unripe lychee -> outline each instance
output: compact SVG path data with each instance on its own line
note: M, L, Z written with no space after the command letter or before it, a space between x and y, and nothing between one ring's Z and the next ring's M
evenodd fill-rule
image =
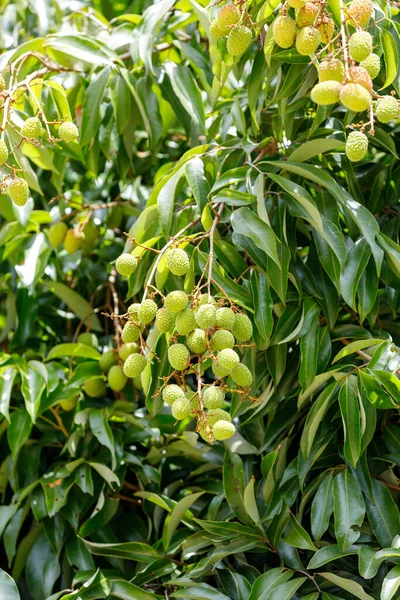
M253 326L251 321L247 315L240 313L241 314L236 314L234 324L232 329L232 333L239 342L245 342L249 340L252 336L253 332Z
M231 372L225 368L224 368L217 362L213 362L211 367L214 374L216 378L222 378L228 376Z
M211 339L211 347L213 351L217 351L222 350L228 348L233 348L235 341L233 334L230 332L222 329L216 331L213 335Z
M209 386L203 393L203 398L202 396L204 406L208 409L216 409L221 407L224 401L225 395L223 391L220 387L214 386Z
M341 88L341 84L336 81L324 81L317 84L312 88L311 93L311 98L316 104L321 105L330 105L335 103L339 101L340 92Z
M77 403L78 399L78 395L76 395L70 398L61 400L60 403L60 407L65 411L72 411L75 407Z
M228 36L227 43L227 50L230 55L235 56L241 56L248 49L251 44L253 35L251 29L243 25L238 25L231 30Z
M231 27L235 25L240 21L241 15L239 10L237 6L233 4L227 4L221 8L217 15L216 20L220 28L228 33Z
M140 321L139 320L139 316L138 315L140 307L140 303L132 303L128 308L128 313L132 319L136 322Z
M279 47L283 48L287 48L291 47L294 43L296 38L296 30L297 30L295 21L290 17L286 15L280 15L274 20L273 25L272 33L274 41Z
M235 369L230 373L230 375L235 383L241 387L246 388L252 385L253 378L251 373L249 369L243 364L239 363Z
M68 228L64 222L60 221L51 226L48 231L48 238L51 246L54 248L61 246L64 241Z
M215 299L211 296L209 301L209 298L208 293L202 293L198 299L197 298L196 306L199 307L205 304L210 304L208 303L215 305L217 304Z
M8 192L12 200L19 206L24 206L29 198L29 188L28 184L24 179L16 177L10 183L8 188Z
M301 8L306 4L306 0L287 0L287 4L291 7L297 9Z
M319 13L319 6L311 2L306 2L305 6L301 8L297 11L296 18L296 22L297 26L301 29L305 27L313 26L315 20Z
M179 344L171 345L168 349L168 360L173 369L178 370L183 370L187 365L189 358L189 351L187 347L183 344Z
M35 117L31 117L26 120L21 128L21 132L22 136L32 139L36 139L39 137L41 130L41 123L39 118Z
M4 91L6 86L4 78L0 73L0 93Z
M196 322L198 326L202 329L206 329L211 326L215 325L216 319L216 307L212 304L205 304L200 306L196 314Z
M299 54L309 56L315 52L321 42L321 34L316 28L307 26L302 29L297 33L296 40L296 48Z
M371 53L367 58L360 62L360 66L366 69L372 80L373 80L377 77L379 73L381 68L381 63L380 58L376 53Z
M2 140L0 140L0 166L4 165L6 163L8 156L9 153L8 150L6 143Z
M185 397L176 399L171 408L172 415L175 419L180 420L190 416L192 411L190 401Z
M102 377L91 377L84 383L83 388L85 392L89 397L98 398L104 396L106 389L105 383Z
M137 267L137 260L135 256L128 253L124 253L118 257L115 264L117 272L122 276L126 276L127 277L131 275L135 271Z
M166 386L162 392L162 397L164 402L171 407L176 400L181 398L185 398L185 394L182 388L174 384L170 384Z
M121 391L125 386L128 380L128 379L123 370L119 365L115 365L110 368L108 375L108 384L113 391Z
M168 268L174 275L180 276L184 275L188 272L190 264L190 259L188 254L183 249L177 248L173 248L166 253L166 260Z
M210 27L210 34L216 38L219 39L225 37L229 32L230 31L225 28L221 28L219 24L218 23L217 19L215 19L211 22Z
M147 359L142 354L134 353L129 355L126 360L123 367L123 371L126 376L130 378L134 378L139 376L145 368L147 364Z
M119 349L118 353L121 360L125 362L128 357L129 356L134 353L138 353L139 351L139 346L136 342L132 342L130 343L122 344Z
M229 413L222 409L215 409L213 410L209 410L207 413L207 419L210 426L212 427L216 424L215 423L221 420L232 423L232 419Z
M231 438L234 434L236 430L234 425L224 420L219 420L221 421L217 421L213 427L213 434L216 440L220 441Z
M58 134L61 139L66 142L70 142L78 139L79 135L79 131L77 127L74 123L70 122L63 122L58 130Z
M189 334L194 329L196 324L195 315L191 308L187 308L177 314L175 324L175 328L179 335L183 335L185 336Z
M373 40L372 35L365 31L356 31L350 38L348 44L349 53L352 59L356 61L356 62L360 62L364 60L371 54L373 45Z
M347 156L351 162L356 162L362 160L367 152L368 148L368 139L366 135L361 132L357 131L352 131L349 135L346 141L345 151Z
M239 364L240 359L238 354L234 350L230 348L225 349L220 351L217 356L217 360L219 365L224 369L230 372Z
M365 27L369 22L372 16L374 10L373 5L371 0L353 0L347 10L349 18L348 22L354 27Z
M156 315L158 309L157 305L154 301L150 299L145 299L142 303L139 308L138 315L140 322L144 324L148 324L152 322Z
M188 297L185 292L180 290L170 292L165 299L165 306L169 311L173 313L177 313L183 310L187 307L188 301Z
M376 116L379 121L383 123L387 123L394 119L399 117L399 106L397 101L395 97L391 96L385 96L377 100L376 107Z
M205 352L207 348L206 339L206 335L204 330L197 328L187 336L186 341L188 347L192 353L197 354L201 354Z
M344 80L345 70L344 64L340 60L336 59L329 59L321 62L318 66L318 77L320 82L329 81L336 81L341 82Z
M135 342L139 339L140 335L140 328L134 323L128 322L124 325L121 336L123 342L126 343L130 343Z
M333 21L330 17L324 16L321 21L317 25L316 29L320 32L322 43L326 44L331 41L334 31L335 26Z
M163 307L157 310L155 321L155 325L161 333L165 333L169 332L172 328L174 324L175 318L174 314L170 312L167 308Z
M117 364L117 358L115 353L111 350L104 352L101 356L99 362L99 366L102 371L106 373L108 373L111 368L112 367Z
M216 310L216 323L217 327L221 327L229 330L232 328L235 318L235 314L233 310L227 307L223 307Z
M64 240L64 247L68 254L72 254L80 248L82 243L82 236L78 229L74 228L70 228L66 233Z
M78 343L83 344L96 349L99 345L99 341L97 337L94 333L86 332L79 334L77 341Z
M371 93L373 88L372 80L366 69L360 66L356 66L349 69L349 81L352 83L357 83L361 85Z
M362 112L366 110L370 105L372 100L371 96L365 88L359 84L355 83L348 83L341 88L340 97L340 102L347 108L356 112Z

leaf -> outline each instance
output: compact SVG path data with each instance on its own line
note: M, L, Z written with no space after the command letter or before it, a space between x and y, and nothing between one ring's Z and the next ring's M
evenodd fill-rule
M87 345L79 343L67 343L63 344L60 344L53 347L46 358L46 360L51 360L57 358L68 357L90 358L95 360L99 360L101 355L97 350Z
M387 547L391 546L393 540L400 530L400 515L399 510L391 495L389 489L376 479L372 479L371 483L373 494L373 498L366 500L366 508L369 521L375 536L379 543L383 547Z
M20 450L29 437L32 427L32 422L30 416L26 411L21 409L13 412L10 420L10 424L7 430L7 437L13 458L15 460Z
M255 310L254 321L261 338L267 340L270 338L274 324L272 312L273 308L273 304L268 285L267 278L261 272L254 270L251 276L251 287L253 299L253 305Z
M286 543L297 548L308 550L316 551L317 549L313 543L309 535L305 529L301 525L293 514L290 514L289 525L293 529L287 534L283 538Z
M22 382L21 387L21 391L24 398L26 409L34 424L39 410L41 397L46 387L46 383L43 378L32 365L32 360L28 364L20 367L20 371Z
M20 595L16 584L12 577L0 568L0 596L2 600L20 600Z
M98 318L89 303L76 292L61 282L45 281L41 283L65 303L79 319L84 321L86 324L90 325L91 329L95 331L102 331L102 327Z
M152 56L154 43L158 28L165 16L167 12L171 9L174 4L175 0L163 0L153 5L151 5L143 12L141 28L139 39L139 56L144 63L147 71L153 72Z
M11 366L0 368L0 413L10 422L9 411L9 406L11 394L15 377L18 371L15 367Z
M204 492L198 492L196 493L187 495L180 500L169 515L166 520L166 529L163 535L164 548L167 551L174 533L177 528L184 517L185 513L192 505Z
M157 202L161 227L165 235L168 236L171 230L175 197L176 189L179 181L184 173L185 165L183 165L170 176L158 193Z
M306 577L300 577L302 578L297 578L293 580L280 585L268 596L268 600L289 600L293 597L296 592L307 579Z
M173 89L176 95L185 109L192 118L200 134L205 132L205 122L204 105L199 88L193 76L189 67L183 64L178 65L169 61L164 64L165 70L169 77ZM165 2L171 0L162 0Z
M83 106L82 118L81 135L80 142L82 146L85 146L94 140L100 124L100 106L110 75L110 68L106 67L98 73L96 77L89 85L86 91Z
M360 369L358 373L359 381L364 389L368 400L378 408L385 409L389 409L394 407L394 403L388 394L384 390L381 386L376 378L372 375L373 371L371 371L368 373Z
M323 480L316 493L311 506L311 528L312 534L315 540L319 541L323 535L327 530L329 526L330 518L333 512L333 475L331 471Z
M303 392L299 395L298 402L298 408L300 409L303 405L306 400L320 387L340 370L340 366L336 368L316 376L314 380L308 388Z
M359 239L354 245L348 254L344 271L341 277L341 292L343 297L348 305L356 311L356 305L355 298L359 282L369 260L371 253L370 249L364 239Z
M93 433L98 440L100 444L108 448L111 454L112 460L111 467L114 471L116 467L116 460L114 438L110 427L108 423L107 413L106 409L91 409L89 413L89 419L90 427Z
M365 507L359 487L357 482L348 469L344 469L335 477L333 494L334 500L334 510L335 534L339 547L342 551L347 549L360 537L360 532L355 529L356 526L361 527L364 519L365 511Z
M355 597L361 600L374 600L374 598L365 592L361 585L354 581L353 580L341 577L333 573L319 572L318 575L324 578L332 583L337 586L351 593Z
M121 558L127 560L131 560L143 563L148 563L155 559L160 557L159 553L153 548L147 544L139 542L109 543L96 543L83 539L82 541L92 554L98 556L104 556Z
M397 565L390 570L388 574L383 581L382 585L381 594L381 600L392 600L400 586L400 565Z
M90 36L84 34L80 32L76 34L67 34L61 33L49 36L45 41L44 47L49 50L55 50L57 54L63 54L65 61L69 64L77 64L70 58L74 58L90 65L114 67L114 63L110 58L115 58L111 51L105 46Z
M396 43L394 37L388 29L381 29L380 31L382 42L383 51L385 59L386 74L386 78L384 84L379 90L382 90L389 86L393 82L396 77L398 69L398 52Z
M277 240L272 228L263 221L248 208L243 207L234 211L231 216L231 223L234 230L235 231L249 238L254 242L256 246L262 250L280 267L280 264L277 252Z
M376 345L386 341L383 339L369 339L365 340L357 340L348 344L338 352L332 361L332 364L358 351L358 350L362 350Z
M249 517L244 504L244 477L242 459L236 454L234 454L228 450L225 450L225 455L223 469L223 484L227 502L235 514L243 524L251 526L252 525L252 521Z
M248 514L251 518L256 524L260 522L260 517L256 500L255 491L255 479L256 478L252 477L246 487L244 491L243 499L244 501L244 506Z
M358 399L351 383L347 378L339 392L339 404L342 418L344 433L344 455L347 461L355 468L359 459L361 450L360 409Z
M110 583L111 583L111 593L112 597L121 599L122 600L155 600L155 594L147 592L132 583L126 581L113 579Z
M323 390L313 404L307 416L306 422L303 430L300 442L300 448L305 459L307 459L310 454L312 447L318 428L324 417L332 401L332 395L336 387L336 382L333 382Z
M343 142L337 139L331 138L321 138L319 139L313 139L302 144L293 151L290 156L291 161L303 162L320 154L332 151L344 146Z
M274 589L286 582L293 576L293 571L289 570L283 571L279 568L273 568L258 577L254 582L248 600L267 600Z
M343 557L348 556L353 554L357 554L358 548L350 549L346 551L342 551L336 543L331 545L325 546L318 550L314 555L307 566L307 569L316 569L328 563Z
M299 374L299 381L303 390L307 389L314 379L317 373L319 346L319 337L320 325L318 321L316 321L300 340L301 364Z
M195 157L186 163L185 170L185 175L191 189L200 211L202 212L207 204L210 187L204 173L204 163L199 157Z

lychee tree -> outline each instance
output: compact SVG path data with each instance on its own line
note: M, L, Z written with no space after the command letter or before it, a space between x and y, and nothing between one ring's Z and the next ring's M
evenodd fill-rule
M0 307L0 493L0 598L31 600L201 598L225 600L342 599L394 600L400 591L399 543L400 369L399 297L400 283L399 208L399 27L398 4L381 0L256 0L208 3L203 0L139 0L128 2L75 5L2 4L0 71Z

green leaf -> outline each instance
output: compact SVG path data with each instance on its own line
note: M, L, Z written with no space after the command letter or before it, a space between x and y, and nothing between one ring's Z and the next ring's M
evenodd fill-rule
M297 578L283 584L279 586L268 596L268 600L290 600L294 596L296 592L307 579L306 577L300 577L302 578Z
M172 511L168 516L165 522L165 532L163 535L164 548L167 551L174 533L184 517L185 514L196 500L205 492L198 492L193 494L188 495L181 499L176 505Z
M333 573L325 573L321 572L317 574L335 585L351 593L355 597L361 600L374 600L374 598L370 595L365 592L361 585L354 581L337 575Z
M11 394L15 377L18 372L16 368L12 366L8 367L0 368L0 412L9 422L9 406Z
M143 12L139 40L139 54L141 59L144 63L148 71L153 72L152 56L154 44L158 29L166 14L173 6L175 0L162 0L162 1L150 6Z
M354 554L357 554L358 548L350 549L346 551L342 551L336 543L331 545L325 546L318 550L314 555L307 566L307 569L316 569L328 563L336 560L340 558Z
M334 510L335 534L339 548L343 551L347 549L357 540L361 532L354 527L361 527L364 519L365 511L365 507L359 486L356 480L348 469L344 469L335 477L333 494L334 500Z
M378 381L373 375L373 370L368 373L363 370L359 370L358 375L359 381L364 389L368 400L378 408L385 409L389 409L394 407L394 402L381 386Z
M248 600L267 600L272 592L274 590L287 581L293 576L294 572L290 570L283 571L279 568L274 568L269 570L257 578L254 582Z
M352 354L360 350L372 347L378 344L384 343L386 341L383 339L368 339L366 340L357 340L348 344L338 352L332 360L332 364L339 361L339 360Z
M290 156L291 161L303 162L321 154L335 150L344 146L342 141L332 138L323 138L319 139L313 139L302 144L293 151Z
M76 292L61 282L45 281L41 283L65 303L75 314L78 318L82 320L95 331L102 331L102 327L98 318L89 303Z
M297 548L308 550L316 551L317 549L313 543L309 535L305 529L301 525L293 514L290 514L289 523L288 527L291 527L291 530L285 534L283 540L288 544Z
M3 600L20 600L20 595L17 586L15 582L10 575L1 569L0 570L0 595Z
M400 586L400 565L393 567L383 581L382 585L381 596L381 600L392 600L398 590Z
M199 157L195 157L186 163L185 170L185 175L194 197L198 205L200 211L202 212L207 204L210 187L204 173L204 163Z
M319 346L319 337L320 325L317 320L310 329L300 339L301 364L299 374L299 379L302 390L307 389L313 381L317 373Z
M231 222L234 231L248 237L254 242L256 246L262 250L280 267L280 264L277 252L277 240L272 228L263 221L248 208L243 207L236 210L232 213Z
M391 546L393 540L400 530L400 515L399 510L391 495L389 489L376 479L372 479L371 484L372 485L373 497L366 502L366 508L369 521L375 536L379 543L383 547L387 547Z
M89 413L89 421L91 430L100 443L101 444L109 449L112 458L112 462L111 466L114 471L116 467L116 460L114 438L110 427L108 423L107 413L106 409L91 409Z
M323 480L316 493L311 506L311 528L312 534L315 540L320 540L323 535L327 530L329 526L330 518L333 512L333 475L331 471Z
M344 455L347 460L354 468L359 460L361 449L360 409L357 396L351 384L347 378L339 392L339 404L342 418L344 433Z
M251 518L256 524L260 522L260 517L256 500L255 491L255 479L256 478L252 477L246 487L244 491L243 498L244 506L248 514Z
M396 77L398 69L398 51L395 39L391 33L388 29L381 29L380 31L382 42L383 52L385 59L386 74L386 78L384 84L380 89L381 91L393 83L393 82Z
M93 141L97 133L100 123L100 106L110 75L110 68L106 67L98 73L96 78L90 83L86 91L83 105L81 134L81 138L80 142L82 146L86 146Z
M254 321L261 338L267 340L270 338L274 324L272 312L273 308L273 304L268 285L267 279L260 271L253 271L251 278L251 287L253 299L254 312Z
M147 592L132 583L126 581L120 580L111 580L111 595L116 598L123 600L155 600L155 594Z
M99 360L101 355L97 350L91 347L84 344L78 343L66 343L64 344L60 344L53 347L46 358L46 360L51 360L57 358L68 357L90 358L95 360Z
M155 559L160 557L159 553L153 548L147 544L139 542L109 543L95 543L84 539L82 540L92 555L113 557L136 561L142 563L148 563Z
M343 297L349 306L356 310L356 301L355 301L358 284L370 258L371 253L366 241L362 239L355 243L348 254L344 271L341 277L341 292Z
M251 526L252 525L252 521L249 517L244 504L244 477L242 459L237 455L226 449L223 468L223 482L226 499L233 512L243 524Z
M183 64L178 65L172 62L166 62L164 66L171 82L172 87L176 95L185 109L192 118L197 129L200 134L205 132L205 122L204 105L199 88L193 76L189 67Z
M32 365L33 360L29 363L20 367L20 371L22 382L21 387L21 391L24 398L26 409L34 424L39 410L41 397L46 387L46 382L36 369Z
M333 382L323 390L313 404L307 416L306 422L303 430L300 442L300 448L305 459L307 459L310 454L312 447L318 428L324 417L332 401L332 396L336 386L336 382Z

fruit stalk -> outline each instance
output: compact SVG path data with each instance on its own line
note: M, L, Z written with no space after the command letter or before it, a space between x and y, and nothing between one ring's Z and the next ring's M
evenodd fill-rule
M207 285L208 297L208 301L211 302L211 285L213 264L214 252L214 234L217 226L220 220L221 215L224 207L224 203L221 203L219 207L210 230L209 233L210 244L210 248L208 266L208 280Z
M341 23L340 27L342 42L343 54L345 66L345 81L349 80L348 79L349 73L349 59L347 45L347 41L345 28L345 24L346 18L343 4L343 0L339 0Z

